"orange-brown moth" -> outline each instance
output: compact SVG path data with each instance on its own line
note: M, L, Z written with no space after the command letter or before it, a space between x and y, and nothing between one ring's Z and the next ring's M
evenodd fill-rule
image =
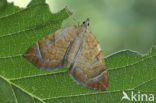
M104 60L101 49L94 35L88 30L89 22L89 18L85 21L84 21L82 25L74 26L70 26L66 28L62 29L59 30L54 33L48 35L42 39L37 42L29 48L24 56L39 68L48 69L52 70L58 68L62 68L64 65L65 60L67 60L67 66L69 70L69 73L71 76L73 78L79 83L87 87L92 89L96 89L107 90L108 86L108 81L106 68L104 62Z

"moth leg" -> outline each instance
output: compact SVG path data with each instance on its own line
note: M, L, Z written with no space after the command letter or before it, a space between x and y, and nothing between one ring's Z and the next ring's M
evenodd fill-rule
M80 21L71 15L70 15L68 10L67 9L69 9L66 5L65 9L66 8L65 10L69 17L71 17L73 21L77 23L79 27L80 24Z

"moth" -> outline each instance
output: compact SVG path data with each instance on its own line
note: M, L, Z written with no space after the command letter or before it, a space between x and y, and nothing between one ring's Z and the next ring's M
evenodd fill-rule
M69 73L71 77L79 83L89 88L94 89L107 90L108 86L108 82L107 73L101 48L98 42L92 32L88 30L89 22L89 18L86 18L88 19L81 24L83 25L74 26L70 26L63 29L57 30L57 31L53 33L48 35L31 46L27 51L24 56L26 58L39 68L46 69L51 69L49 70L58 69L64 67L65 61L67 61L67 68L69 69Z

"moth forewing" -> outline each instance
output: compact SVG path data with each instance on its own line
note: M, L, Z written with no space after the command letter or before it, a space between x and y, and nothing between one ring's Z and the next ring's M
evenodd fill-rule
M98 48L100 48L98 42L93 34L88 30L84 31L86 32L82 31L84 32L79 31L80 35L78 33L78 39L75 39L75 41L71 48L69 53L68 56L68 66L70 71L69 72L73 78L81 84L87 87L92 89L96 89L107 90L108 84L107 73L106 71L104 62L101 49Z
M27 51L24 56L34 64L38 67L40 68L47 69L52 69L61 68L63 66L65 58L64 60L64 58L67 53L68 47L73 38L76 33L75 26L72 26L62 29L59 30L54 33L48 35L42 39L40 40L27 50Z

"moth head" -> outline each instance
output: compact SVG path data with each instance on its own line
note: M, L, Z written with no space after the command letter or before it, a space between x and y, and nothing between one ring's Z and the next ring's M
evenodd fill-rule
M86 21L85 20L82 24L82 26L87 26L88 28L89 24L89 18L87 18Z

